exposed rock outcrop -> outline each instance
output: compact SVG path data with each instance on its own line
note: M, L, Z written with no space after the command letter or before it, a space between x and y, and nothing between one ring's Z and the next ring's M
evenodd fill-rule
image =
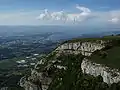
M51 83L52 79L53 78L48 77L47 74L48 73L43 72L39 72L35 70L33 70L30 77L26 78L26 77L21 78L20 82L20 86L23 87L24 87L25 90L47 90L50 83Z
M68 54L66 53L71 54L77 54L81 53L81 54L86 56L90 56L94 51L99 50L105 47L105 45L106 41L98 40L97 40L93 42L88 41L84 42L78 42L70 43L66 43L58 47L56 50L58 53L65 53Z
M112 69L109 67L99 64L93 62L87 59L85 59L82 61L81 68L83 72L84 73L89 74L95 76L101 75L103 77L103 81L107 83L107 84L118 83L120 80L120 73L118 69Z

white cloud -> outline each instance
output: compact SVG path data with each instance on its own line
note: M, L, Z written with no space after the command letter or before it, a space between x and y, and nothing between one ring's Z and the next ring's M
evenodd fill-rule
M73 23L82 21L86 19L90 14L91 13L90 9L86 8L87 7L82 7L78 5L76 5L76 8L80 10L80 12L78 13L66 13L63 11L53 12L49 12L46 8L43 12L43 13L40 14L37 18L37 19L42 20L48 21L49 20L56 21L69 22L73 22Z
M107 21L114 23L118 23L119 22L119 18L115 17L110 20Z
M85 16L90 14L91 12L92 11L88 8L79 6L80 5L76 5L76 8L80 10L81 11L82 11L81 15Z
M52 12L46 9L44 10L39 10L29 11L29 12L24 10L20 11L22 10L11 12L13 11L9 12L0 12L0 25L75 25L73 24L82 25L91 25L91 24L95 26L101 25L105 25L108 26L105 24L116 24L116 25L120 24L120 10L103 11L95 11L88 8L82 6L76 5L75 8L79 11L75 12L71 11L73 13L67 12L65 12L65 10L58 11Z

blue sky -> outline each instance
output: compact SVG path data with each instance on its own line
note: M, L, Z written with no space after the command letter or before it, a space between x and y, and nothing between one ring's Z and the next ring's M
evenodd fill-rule
M68 24L73 24L73 22L77 23L78 25L82 25L85 23L92 25L88 22L93 22L93 24L99 23L112 24L110 23L119 24L120 14L120 0L0 0L0 25L35 25L58 24L65 24L70 25ZM63 14L66 14L66 17L63 18ZM46 9L47 10L47 14L46 14L44 9ZM84 10L82 9L83 7L84 9ZM64 18L65 20L65 21L63 20ZM53 16L54 14L54 18ZM107 16L107 20L106 18ZM61 12L62 11L64 12ZM53 19L50 19L51 18Z
M32 9L38 9L36 10L41 9L48 8L53 10L56 9L63 9L61 8L68 9L72 7L70 6L74 6L76 4L84 5L90 7L94 9L98 8L99 9L101 7L108 7L110 9L120 9L120 0L0 0L0 9L3 10L13 10L22 9L26 9L26 10L30 9L34 10Z

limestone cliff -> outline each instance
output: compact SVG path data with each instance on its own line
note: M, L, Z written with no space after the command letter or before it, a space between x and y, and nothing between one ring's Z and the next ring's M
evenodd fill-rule
M89 57L94 51L103 49L106 45L107 41L108 42L110 41L97 40L95 41L87 41L71 42L65 43L61 45L57 48L45 58L39 61L37 65L35 65L35 69L33 70L32 71L31 76L30 76L26 78L22 78L20 82L20 85L26 89L24 90L47 90L49 86L53 79L52 76L54 75L49 74L49 71L53 68L52 73L56 73L57 70L62 69L66 70L66 66L62 65L57 64L59 63L62 62L57 60L57 56L58 56L64 53L65 54L78 54L80 53L85 56ZM101 75L103 78L104 82L108 83L109 84L120 81L120 74L117 70L113 69L113 70L99 64L94 63L86 59L84 59L81 65L81 66L83 73L85 73L96 76ZM52 56L55 58L50 58ZM47 59L49 56L49 60ZM111 72L115 71L114 72L114 73Z
M82 61L81 68L83 72L84 73L89 74L95 76L101 75L103 77L103 81L107 83L107 84L118 83L120 80L120 71L119 73L118 69L111 69L111 68L104 65L98 64L91 61L87 59L85 59Z
M85 42L79 41L81 42L77 42L71 43L73 42L67 43L65 43L57 48L56 50L58 53L62 53L75 54L81 53L81 54L86 56L90 56L92 53L93 52L97 50L99 50L105 47L105 45L106 41L98 40L94 41L95 42L91 41L87 41Z

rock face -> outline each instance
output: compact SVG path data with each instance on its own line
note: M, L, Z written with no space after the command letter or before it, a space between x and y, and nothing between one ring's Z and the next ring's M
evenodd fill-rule
M59 52L57 53L64 53L73 54L77 54L81 53L81 54L86 56L90 56L92 53L93 52L97 50L99 50L105 47L105 43L107 42L100 40L98 40L94 42L85 41L87 42L80 42L70 43L66 43L60 46L55 50Z
M34 84L30 82L27 82L27 81L23 84L25 85L24 89L27 90L42 90L39 86Z
M35 70L34 69L31 73L31 76L27 78L25 77L21 78L20 82L20 86L23 87L24 87L25 90L47 90L50 83L51 83L52 79L45 74L47 73L42 72L38 72Z
M25 90L41 90L39 86L34 84L33 83L26 80L26 77L22 77L20 80L20 85L22 88L23 86Z
M100 65L102 64L97 64L87 59L85 59L82 61L81 68L83 72L84 73L89 74L95 76L101 75L103 77L103 81L107 83L107 84L118 83L120 80L120 72L116 69L112 69L106 66Z
M33 70L32 71L31 76L27 78L22 78L20 82L20 86L24 87L25 89L26 90L47 90L49 86L52 81L52 79L48 74L46 71L50 69L52 64L56 62L56 60L51 60L51 62L48 61L44 59L40 61L39 61L37 65L35 65L35 69ZM80 53L85 56L90 56L94 51L103 49L105 47L106 43L106 41L98 40L94 41L87 41L83 42L81 41L77 42L65 43L61 45L52 52L56 52L56 56L64 53L65 54L78 54ZM84 59L81 65L81 66L83 73L85 73L96 76L101 75L103 78L104 82L105 82L109 84L110 84L115 82L116 84L119 80L120 82L120 72L119 74L118 70L108 68L108 67L103 66L99 64L94 63L86 59ZM60 69L66 69L66 67L62 66L52 66L57 68ZM47 66L42 70L40 71L38 70L43 68L41 66L45 64L47 61Z

